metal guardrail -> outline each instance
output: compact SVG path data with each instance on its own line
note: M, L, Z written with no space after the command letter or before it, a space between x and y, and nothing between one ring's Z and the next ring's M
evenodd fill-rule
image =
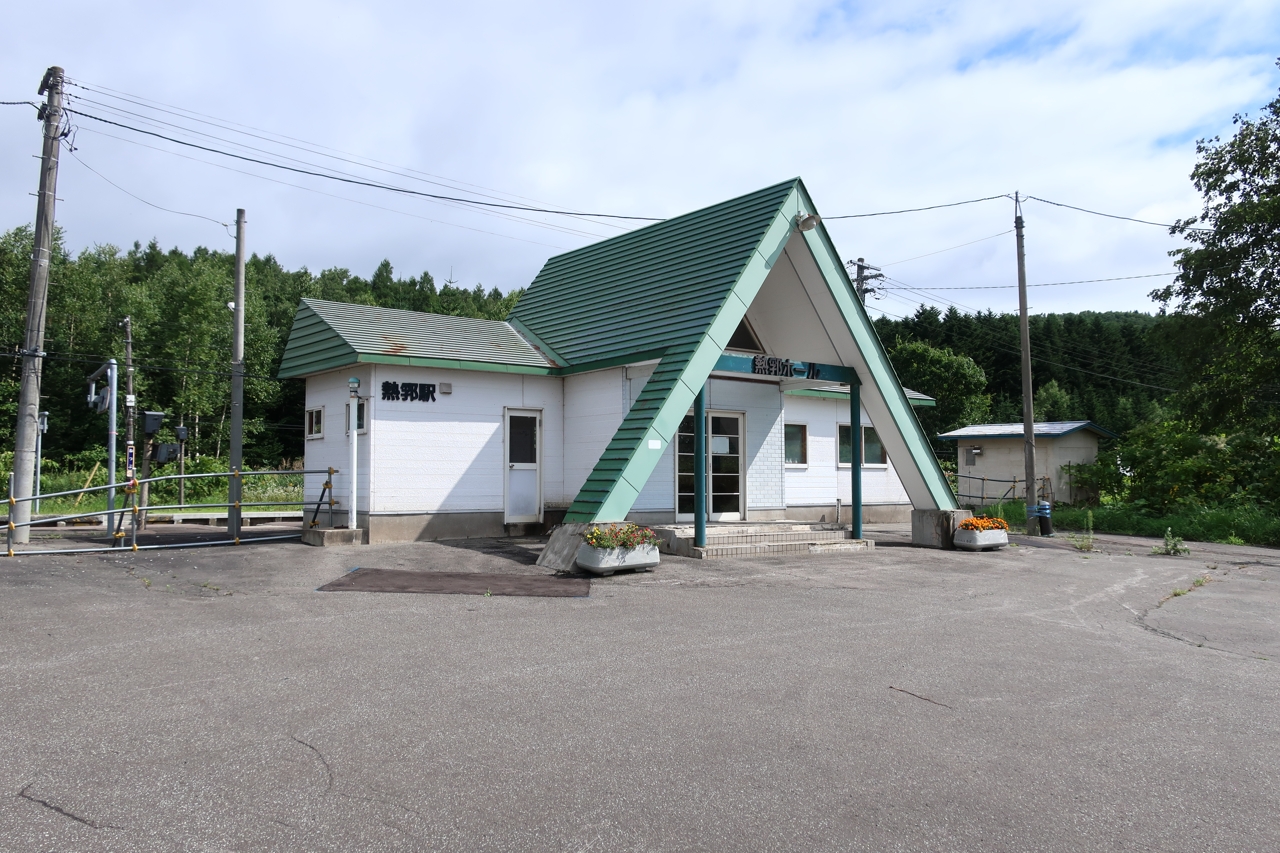
M339 469L324 469L277 471L232 471L201 474L167 475L142 479L134 478L126 482L19 498L14 497L14 476L10 472L7 502L9 511L6 534L7 544L5 556L105 552L122 549L126 538L130 540L128 547L131 551L202 547L300 538L302 533L244 538L240 538L239 513L231 511L252 506L311 506L309 501L274 501L172 504L155 506L139 504L142 485L176 480L180 481L226 477L229 489L232 482L247 477L324 474L326 478L307 529L317 527L320 509L327 504L331 512L336 503L333 497L333 476ZM140 516L153 511L173 509L227 509L229 539L141 546L137 542ZM29 549L15 551L14 534L17 529L104 515L113 540L110 546L72 549ZM104 491L108 492L108 508L15 523L13 509L20 503L60 497L80 496ZM118 508L114 506L114 495L122 491L126 497L126 503ZM130 530L127 534L123 528L126 514L131 518Z
M966 499L978 498L977 505L994 504L1017 499L1017 486L1022 483L1025 498L1027 480L1014 477L1012 480L955 474L957 481L956 495L962 502ZM1053 487L1051 478L1046 476L1035 479L1038 484L1036 497L1053 502ZM978 493L961 491L959 480L979 481L982 485ZM1010 484L1008 488L1001 491L997 488L989 493L987 489L987 484Z

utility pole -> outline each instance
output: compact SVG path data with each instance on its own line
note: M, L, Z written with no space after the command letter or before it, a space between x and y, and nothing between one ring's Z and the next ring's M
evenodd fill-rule
M132 339L131 316L126 316L122 322L125 332L125 342L126 394L125 402L126 410L126 418L127 478L132 479L135 475L134 470L136 466L135 451L131 450L134 446L134 436L136 401L134 386L134 371L132 355Z
M1024 435L1024 456L1026 483L1027 535L1039 535L1038 504L1035 483L1035 458L1034 413L1025 258L1024 235L1019 193L1015 193L1015 225L1019 298Z
M43 144L33 248L30 271L21 381L15 439L14 478L14 497L32 497L35 464L49 272L53 246L57 176L60 148L64 73L62 68L54 66L45 71L37 94L47 95L47 103L39 110L43 123ZM10 523L23 525L13 530L13 541L22 544L29 542L30 528L23 523L30 522L32 506L28 500L10 506Z
M241 473L243 465L243 399L244 377L245 321L245 210L238 209L236 215L236 244L233 315L234 319L231 388L229 461L232 474L229 485L228 535L238 542L242 517L240 504L243 494Z
M867 294L874 294L878 292L876 288L868 286L869 282L883 279L884 275L880 272L880 268L866 264L865 259L860 256L856 262L849 262L845 265L855 267L855 291L860 301L865 305ZM867 275L866 270L875 270L875 274Z

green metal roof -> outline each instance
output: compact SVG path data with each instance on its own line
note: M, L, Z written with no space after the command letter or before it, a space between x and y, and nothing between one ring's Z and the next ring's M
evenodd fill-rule
M695 344L706 334L785 202L800 182L798 178L550 258L511 313L510 323L551 356L572 367L646 355L653 358L671 347Z
M278 375L282 378L300 377L358 362L368 362L536 373L549 373L554 366L506 322L433 314L303 298L296 315Z
M658 352L662 359L566 513L566 522L618 521L626 517L696 395L709 376L795 229L795 216L799 211L817 212L800 179L795 179L551 259L512 313L512 325L569 368ZM865 390L883 401L892 422L881 425L899 435L910 457L924 489L912 495L913 504L955 508L955 500L863 306L853 297L843 265L822 225L803 236L860 352L865 356L869 376L860 378Z

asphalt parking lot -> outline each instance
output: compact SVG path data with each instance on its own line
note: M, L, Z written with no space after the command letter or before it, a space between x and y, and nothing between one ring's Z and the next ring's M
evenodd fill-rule
M111 555L25 556L0 560L0 780L0 849L16 851L671 851L1280 851L1280 630L1280 551L1193 543L1190 557L1151 556L1151 540L1100 536L1098 552L1082 553L1061 537L979 555L906 548L903 529L882 527L873 552L701 561L667 557L656 572L593 580L589 597L545 598L314 591L357 565L421 571L535 573L536 539L317 549L293 543Z

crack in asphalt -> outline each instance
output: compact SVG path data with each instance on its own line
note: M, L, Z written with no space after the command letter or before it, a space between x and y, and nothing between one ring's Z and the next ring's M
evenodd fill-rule
M889 689L906 694L938 706L946 708L950 710L955 710L952 706L942 703L932 699L895 686L890 685Z
M314 746L307 742L293 735L290 735L291 739L312 751L319 759L325 768L327 776L327 786L325 790L326 795L334 789L334 774L330 765L323 753Z
M100 824L80 816L51 802L29 794L28 790L34 782L26 784L17 794L17 797L37 804L91 828L95 830L108 829L123 829L123 827L107 824Z

